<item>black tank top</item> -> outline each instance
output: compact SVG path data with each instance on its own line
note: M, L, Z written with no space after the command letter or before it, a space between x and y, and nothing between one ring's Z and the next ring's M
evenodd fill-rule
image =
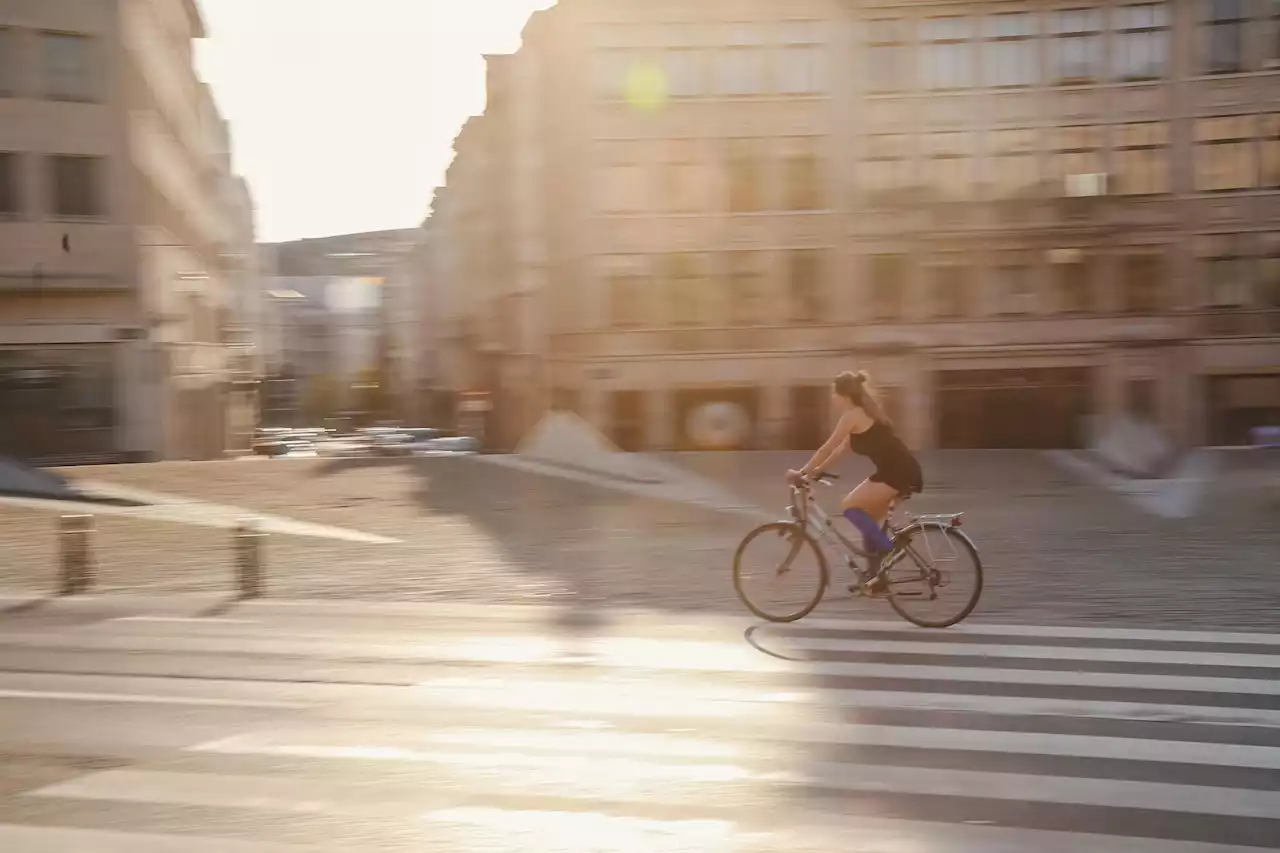
M881 421L874 421L871 427L861 433L850 433L849 442L852 451L868 458L880 469L887 469L904 460L910 461L914 459L906 446L896 434L891 427Z

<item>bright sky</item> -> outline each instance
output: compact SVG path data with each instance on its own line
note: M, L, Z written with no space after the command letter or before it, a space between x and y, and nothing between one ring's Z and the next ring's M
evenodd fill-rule
M427 214L432 189L441 183L452 154L451 143L465 118L484 109L484 53L510 52L519 45L519 33L532 10L552 6L552 0L200 0L210 37L198 47L199 74L212 85L223 115L232 123L234 167L249 180L258 208L258 240L267 241L414 226Z

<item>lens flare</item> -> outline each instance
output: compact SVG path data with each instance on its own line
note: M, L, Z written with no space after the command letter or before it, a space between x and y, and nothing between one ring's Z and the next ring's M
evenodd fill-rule
M661 68L653 64L641 63L631 68L626 78L626 99L631 106L642 111L656 111L665 104L668 93L668 78Z

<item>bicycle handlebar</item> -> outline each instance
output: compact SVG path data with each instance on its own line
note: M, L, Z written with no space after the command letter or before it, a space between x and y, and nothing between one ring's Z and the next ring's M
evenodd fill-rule
M820 483L826 485L831 485L834 481L839 479L839 475L831 473L825 472L816 477L802 477L799 483L793 485L793 487L798 488L806 487L813 483Z

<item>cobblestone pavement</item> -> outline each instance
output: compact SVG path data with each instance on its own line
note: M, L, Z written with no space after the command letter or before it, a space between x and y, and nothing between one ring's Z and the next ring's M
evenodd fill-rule
M607 488L511 470L472 457L403 460L319 459L185 463L69 469L69 476L221 503L394 537L399 544L375 545L276 535L269 542L269 594L286 597L547 602L585 606L642 606L678 610L739 610L729 579L732 551L750 523L742 517L643 499ZM982 549L989 584L974 619L989 621L1080 623L1280 630L1280 455L1222 454L1221 475L1212 486L1202 515L1181 522L1148 516L1117 496L1081 482L1037 453L937 452L924 459L929 488L911 507L916 511L966 510L966 529ZM230 588L232 565L227 531L104 515L98 517L99 586L105 591L206 592ZM49 589L54 576L54 513L7 506L0 508L0 588ZM672 455L666 459L716 480L765 507L782 509L787 499L779 474L802 457L785 454ZM819 612L888 614L879 604L853 601L835 591ZM844 467L849 482L860 474L855 462ZM834 489L823 496L828 505L839 501Z

